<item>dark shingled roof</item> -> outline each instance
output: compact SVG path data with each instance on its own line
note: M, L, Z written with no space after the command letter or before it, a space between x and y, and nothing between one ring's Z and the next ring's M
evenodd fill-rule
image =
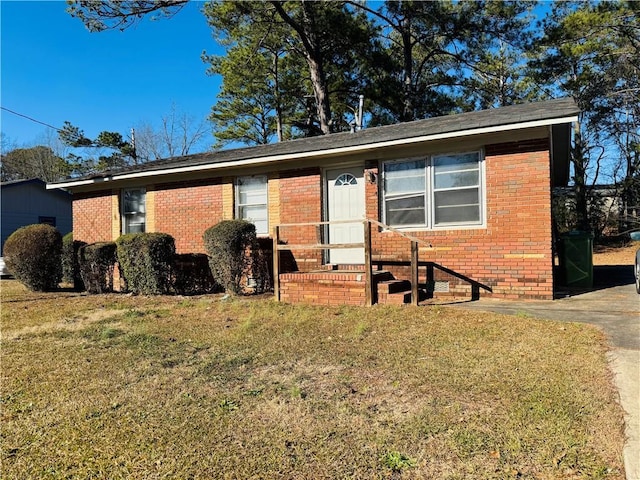
M572 98L563 98L547 101L509 106L492 109L452 115L366 129L353 133L348 132L300 139L264 145L202 153L154 161L72 180L80 180L125 173L134 173L201 165L208 165L268 157L359 146L440 134L454 133L459 131L546 120L576 115L580 111Z
M16 188L31 184L35 184L44 187L48 184L45 181L38 178L32 178L28 179L13 180L4 182L0 182L0 190L4 190ZM53 194L56 195L62 195L66 200L70 200L71 193L61 188L56 188L48 190Z

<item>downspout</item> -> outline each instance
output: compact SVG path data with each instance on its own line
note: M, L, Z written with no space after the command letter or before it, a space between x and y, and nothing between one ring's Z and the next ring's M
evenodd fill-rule
M548 127L549 137L549 156L550 160L549 164L550 172L550 209L551 233L552 237L551 254L552 290L552 296L555 297L555 292L559 286L561 265L559 265L557 270L554 262L557 255L560 263L560 257L558 249L559 233L557 229L556 221L554 211L554 178L555 174L554 161L554 151L553 128L550 124Z

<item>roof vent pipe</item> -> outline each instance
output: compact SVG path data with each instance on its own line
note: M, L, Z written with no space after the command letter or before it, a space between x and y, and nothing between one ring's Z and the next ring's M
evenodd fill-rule
M360 94L359 97L359 101L357 118L356 125L356 131L362 130L363 126L363 111L364 95Z
M354 133L363 129L363 111L364 95L360 94L359 97L359 102L357 110L349 108L354 112L354 120L349 122L350 128L350 133Z

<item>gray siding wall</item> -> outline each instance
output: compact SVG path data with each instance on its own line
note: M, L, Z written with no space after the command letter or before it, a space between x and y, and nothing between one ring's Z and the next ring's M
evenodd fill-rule
M62 235L72 231L72 210L71 195L61 190L46 190L44 184L34 182L28 183L4 186L0 188L1 202L1 229L0 233L2 250L6 240L14 231L23 226L40 223L41 216L55 218L55 225Z

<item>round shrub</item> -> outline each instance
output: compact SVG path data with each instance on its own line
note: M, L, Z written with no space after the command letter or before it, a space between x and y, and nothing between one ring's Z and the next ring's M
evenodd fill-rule
M17 229L6 241L4 248L4 256L7 268L19 281L33 291L48 291L56 289L62 277L61 259L62 239L60 232L54 227L44 224L34 224Z
M135 233L123 235L116 240L118 262L128 290L137 294L164 294L169 293L171 286L172 265L175 252L175 243L172 236L162 233Z
M241 294L247 286L257 292L264 290L267 283L265 279L266 271L262 264L263 257L257 242L255 224L242 220L225 220L204 231L204 238L205 248L210 257L209 263L215 281L223 287L227 293Z
M90 293L105 293L113 291L113 273L116 260L116 244L113 242L99 242L86 245L80 247L77 255L79 266L80 275L86 289Z
M87 243L73 239L73 232L70 232L62 237L62 278L63 282L73 284L75 290L84 290L84 287L80 273L80 268L78 260L78 252L81 247L87 245Z

